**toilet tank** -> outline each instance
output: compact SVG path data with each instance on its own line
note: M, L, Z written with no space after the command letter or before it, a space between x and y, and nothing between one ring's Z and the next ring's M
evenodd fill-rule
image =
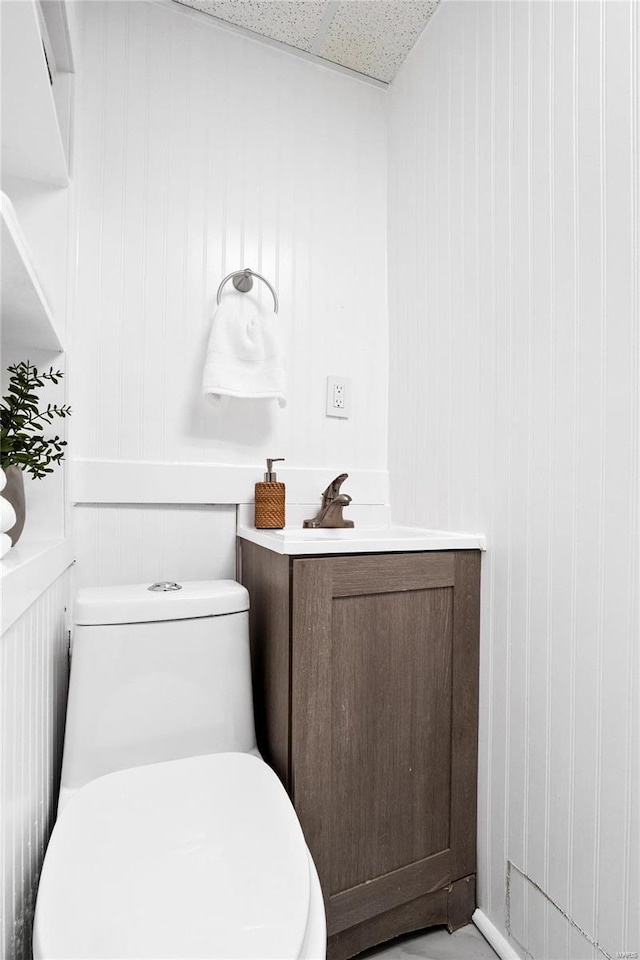
M256 752L251 682L248 617L249 597L246 589L232 580L183 583L178 591L151 592L148 584L85 589L78 591L74 613L74 630L62 770L60 809L73 792L97 777L118 770L168 760L227 751Z

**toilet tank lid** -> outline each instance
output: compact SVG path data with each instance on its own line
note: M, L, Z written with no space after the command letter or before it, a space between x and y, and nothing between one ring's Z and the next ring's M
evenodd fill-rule
M88 588L79 589L75 599L74 620L75 625L94 625L173 620L225 615L249 610L249 596L245 587L233 580L182 582L181 589L164 592L149 591L150 584L143 584Z

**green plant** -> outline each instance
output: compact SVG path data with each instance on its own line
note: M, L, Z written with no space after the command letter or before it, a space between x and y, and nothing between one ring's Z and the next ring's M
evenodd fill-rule
M7 367L10 377L7 394L0 403L0 451L2 469L14 464L37 479L54 472L51 464L58 464L63 460L66 441L57 436L45 438L43 434L45 424L51 424L55 417L64 418L72 413L70 405L57 406L49 403L45 410L39 411L39 398L36 391L44 387L46 380L56 385L64 375L60 370L54 372L53 367L47 372L39 373L36 367L26 360Z

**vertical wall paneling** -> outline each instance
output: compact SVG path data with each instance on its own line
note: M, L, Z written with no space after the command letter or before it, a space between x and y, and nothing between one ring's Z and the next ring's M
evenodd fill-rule
M1 956L15 960L28 960L31 956L31 931L39 873L56 810L65 713L68 666L65 610L68 602L68 577L66 573L49 587L21 618L0 637L0 807L2 811L0 866L2 878L2 896L0 901Z
M77 564L73 587L153 582L157 580L192 580L233 579L235 575L235 545L236 511L235 506L108 504L84 504L74 509L73 526Z
M30 960L33 913L41 865L55 817L65 714L68 670L66 612L69 601L69 565L72 559L68 530L67 462L41 480L25 475L26 521L21 540L2 560L0 658L0 954L6 960ZM44 328L22 327L3 302L1 392L6 393L9 365L28 360L41 370L62 369L64 381L37 391L44 406L68 402L67 355L58 351L70 344L68 316L73 236L65 154L72 143L69 115L73 101L73 69L71 53L65 39L65 15L62 4L52 5L56 30L49 22L55 65L52 89L42 54L37 3L2 4L3 49L2 66L2 191L10 200L34 272L50 313L56 337L47 336ZM44 435L69 438L68 421L56 419ZM8 16L22 7L23 15Z
M346 468L386 468L387 330L385 263L386 157L385 91L220 28L210 19L174 6L134 0L125 4L99 2L83 5L84 29L80 43L75 192L79 245L74 340L77 457L257 464L268 454L281 453L292 467L344 462ZM201 397L201 375L218 284L226 273L245 264L265 274L279 290L283 336L288 356L289 402L285 409L260 401L235 402L220 412ZM325 381L328 373L348 374L353 380L353 412L348 422L325 418ZM256 297L267 306L271 295L256 282ZM229 283L225 296L239 297Z
M632 288L632 312L636 317L640 316L640 97L639 59L640 55L640 14L637 5L632 4L629 13L628 41L631 66L630 95L632 105L630 121L631 137L628 153L632 174L631 260L633 273ZM636 762L638 746L637 733L638 718L630 712L626 734L627 751L624 819L626 830L624 850L625 862L623 893L623 928L625 941L629 942L637 928L632 897L637 894L638 868L635 853L640 847L640 825L633 812L637 807L640 774ZM631 644L628 649L626 683L623 689L623 696L631 701L638 695L637 678L640 671L640 650L638 644ZM639 476L640 415L636 407L633 414L631 457L631 470L635 476ZM640 325L636 324L632 350L632 377L636 390L640 390ZM628 601L629 621L633 628L640 620L640 591L632 591ZM630 527L640 536L640 515L637 498L632 490L630 501ZM630 543L629 562L631 581L637 585L640 581L637 552Z
M387 470L386 91L218 27L212 19L176 5L133 0L126 3L82 3L78 47L75 175L72 187L78 250L73 333L73 455L98 460L253 465L257 481L266 456L284 456L290 468L326 468L327 480L340 471ZM226 273L248 265L268 277L278 290L283 341L287 357L288 403L283 410L274 402L233 400L218 409L201 396L201 378L218 285ZM154 541L148 510L117 512L122 556L140 558ZM119 575L105 555L85 568L87 524L98 524L108 540L114 513L96 506L78 511L74 526L83 543L78 580L91 570L107 578ZM325 417L326 376L339 373L352 379L352 411L348 421ZM202 543L197 523L187 523L181 535L203 559L182 569L226 569ZM251 298L270 307L270 293L257 281ZM149 553L146 563L131 560L127 568L145 571L159 564ZM210 528L213 515L202 508L202 530ZM227 285L224 296L248 302ZM143 529L149 529L149 544L138 541ZM233 533L223 552L232 550Z
M397 521L484 530L490 545L483 564L480 827L480 907L529 957L580 959L638 950L638 712L638 344L638 11L635 2L494 2L467 4L449 0L442 5L390 88L389 200L390 388L390 465L392 510Z

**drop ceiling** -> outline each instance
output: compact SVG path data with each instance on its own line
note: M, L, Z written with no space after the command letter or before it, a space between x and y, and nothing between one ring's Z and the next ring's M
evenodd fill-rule
M183 4L217 19L287 45L297 50L349 69L384 83L390 83L438 5L439 0L176 0Z

